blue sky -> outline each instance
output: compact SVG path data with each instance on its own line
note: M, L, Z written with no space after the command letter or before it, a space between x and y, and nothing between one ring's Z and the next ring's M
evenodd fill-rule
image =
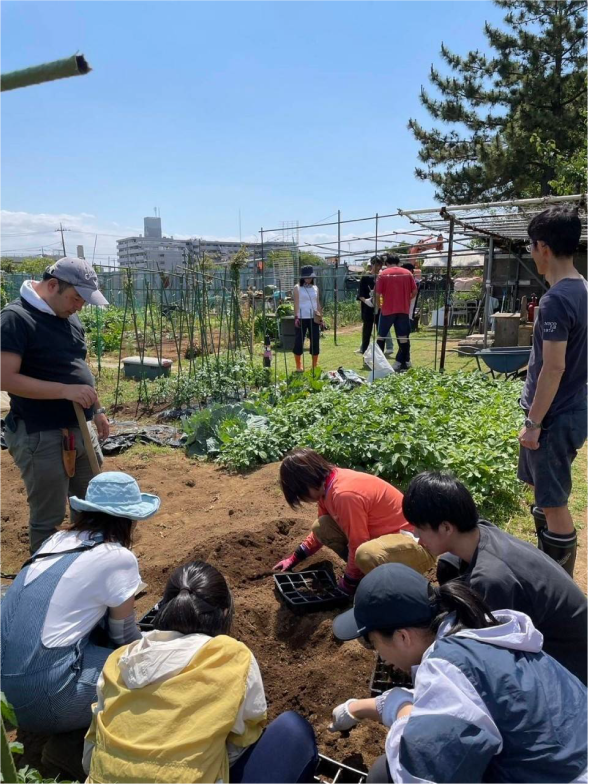
M438 67L441 41L460 54L477 47L485 50L484 21L500 22L503 12L485 0L415 2L72 2L2 2L2 72L82 52L93 68L91 74L2 94L2 169L3 249L31 248L56 242L55 226L59 223L88 234L67 234L68 243L83 242L92 247L97 232L97 256L114 255L115 237L142 231L142 218L159 206L166 235L238 238L238 210L244 238L286 220L313 224L341 209L343 219L433 204L433 187L414 178L418 147L406 125L409 116L430 123L418 100L421 84L427 85L431 63Z

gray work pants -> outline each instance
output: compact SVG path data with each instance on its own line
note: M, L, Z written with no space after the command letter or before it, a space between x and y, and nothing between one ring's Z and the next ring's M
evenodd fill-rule
M5 439L9 452L18 468L24 481L29 509L29 536L31 553L36 552L46 539L56 533L56 527L62 524L67 515L67 501L70 496L85 497L87 485L93 476L81 432L79 428L70 428L70 432L74 435L77 455L75 473L72 478L67 476L62 460L62 446L63 438L61 430L48 430L27 434L24 421L18 418L16 431L12 432L8 426L5 430ZM100 465L103 459L95 429L90 427L91 438Z

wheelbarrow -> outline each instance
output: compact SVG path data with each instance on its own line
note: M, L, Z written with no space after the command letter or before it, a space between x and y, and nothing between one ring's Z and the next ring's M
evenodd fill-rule
M532 347L500 347L480 349L472 346L463 346L454 350L459 356L475 358L480 372L490 374L495 379L497 374L507 379L516 379L522 369L528 365ZM487 371L482 368L481 361L488 367Z

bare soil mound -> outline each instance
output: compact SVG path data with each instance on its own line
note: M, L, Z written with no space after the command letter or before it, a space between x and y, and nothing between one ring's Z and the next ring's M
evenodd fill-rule
M176 566L196 558L208 561L221 570L233 590L236 606L234 635L250 647L258 660L264 680L271 719L286 710L296 710L310 720L316 732L320 751L349 765L367 768L384 749L385 729L373 723L358 727L348 734L334 734L327 731L333 707L349 698L369 696L369 683L375 661L374 655L356 642L340 644L331 634L331 623L337 611L295 615L277 599L271 567L307 534L314 515L311 506L295 513L286 505L278 486L278 466L272 464L246 476L231 476L213 466L187 460L181 453L147 451L143 454L130 453L106 460L106 470L125 470L137 478L143 491L161 495L162 509L156 517L140 525L140 534L134 548L147 589L138 599L138 614L144 614L160 597L169 574ZM2 452L2 572L16 572L28 555L28 508L19 474L6 452ZM331 561L337 575L342 573L343 564L325 548L304 566Z

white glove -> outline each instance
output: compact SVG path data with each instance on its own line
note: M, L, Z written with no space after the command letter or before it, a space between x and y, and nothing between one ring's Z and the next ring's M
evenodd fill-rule
M370 298L365 298L365 305L368 307L372 308L374 303L373 302L372 297L368 297Z
M395 687L382 695L383 699L380 706L378 705L378 709L381 715L381 720L384 725L390 727L397 719L398 713L402 706L409 703L413 705L414 699L414 690L403 687Z
M332 717L332 722L328 729L332 732L337 732L349 730L358 724L359 720L353 717L348 708L350 704L356 700L354 698L348 700L344 703L339 705L333 710Z

